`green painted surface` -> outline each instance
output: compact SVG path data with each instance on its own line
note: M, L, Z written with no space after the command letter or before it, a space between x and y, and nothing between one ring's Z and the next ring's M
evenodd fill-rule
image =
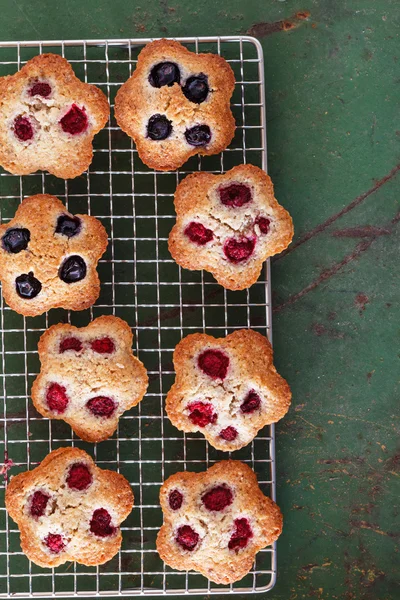
M393 600L399 597L399 451L398 447L399 299L398 251L399 241L400 126L399 121L399 40L400 8L397 0L307 0L227 2L148 1L135 3L124 0L56 3L2 0L0 34L2 40L239 34L251 31L261 36L266 60L269 171L275 183L277 197L293 215L297 235L290 253L273 261L274 337L277 367L292 385L294 397L291 413L277 426L278 500L285 517L285 529L278 546L278 583L269 597L278 600L307 598L359 600ZM286 19L296 26L289 30L254 24L273 23ZM308 19L291 18L299 11L310 11Z

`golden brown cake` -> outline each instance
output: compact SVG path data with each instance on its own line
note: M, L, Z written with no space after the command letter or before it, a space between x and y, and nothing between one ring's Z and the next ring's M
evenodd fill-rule
M77 448L67 447L53 451L34 469L14 476L7 487L5 496L6 508L10 516L17 524L20 530L21 548L28 558L41 567L55 567L69 561L74 561L88 566L103 564L112 558L119 550L122 540L120 525L128 516L133 508L134 498L130 485L122 475L112 471L98 468L87 453Z
M132 348L133 335L130 327L126 322L114 316L101 316L93 321L86 327L79 328L66 324L54 325L42 335L38 347L41 369L40 374L33 383L31 395L36 409L45 417L64 420L71 426L77 435L86 441L97 442L104 440L111 436L118 426L118 420L122 413L139 403L146 392L148 384L147 372L140 360L133 355Z
M188 176L177 186L174 199L177 220L169 236L169 249L172 256L179 265L190 270L204 269L212 273L219 284L230 290L239 290L247 288L257 281L264 262L267 258L284 250L290 243L293 236L293 224L290 215L275 199L271 179L264 171L252 165L247 164L235 167L223 175L215 175L204 172L195 173Z
M53 54L41 54L28 61L15 75L0 77L0 165L13 174L24 175L40 170L46 170L58 177L67 179L76 177L88 168L92 160L93 151L92 144L94 135L104 127L109 117L109 104L103 92L97 87L82 82L76 77L70 64L63 57Z
M13 219L9 222L0 226L0 276L4 298L11 308L21 314L28 316L39 315L52 308L60 307L72 310L82 310L91 306L98 298L100 291L100 282L96 269L98 261L107 248L107 232L98 219L87 215L73 215L67 211L62 202L54 196L40 194L25 199L19 206Z
M192 53L175 40L160 39L146 45L139 55L136 69L128 81L119 89L115 101L115 114L118 125L135 141L141 160L149 167L163 171L177 169L195 154L211 155L219 153L227 147L234 136L235 124L230 108L230 99L234 89L235 81L233 71L227 62L220 55Z
M291 392L288 383L277 373L273 363L273 351L270 343L262 334L252 330L238 330L223 338L215 338L209 335L199 333L188 335L175 348L173 359L176 375L175 382L167 394L166 403L166 412L172 423L180 430L187 432L201 432L212 446L219 450L232 451L242 448L252 441L260 429L266 425L279 421L288 411L291 400Z
M171 567L178 570L196 570L212 581L219 584L228 584L240 580L250 571L257 552L275 541L282 532L282 516L278 506L261 492L256 476L250 467L238 461L220 461L203 473L180 472L169 477L161 487L160 501L164 516L164 523L159 532L157 539L157 549L162 559Z

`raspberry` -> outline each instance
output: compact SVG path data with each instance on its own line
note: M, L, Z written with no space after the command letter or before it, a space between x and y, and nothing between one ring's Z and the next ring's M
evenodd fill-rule
M261 399L259 395L252 389L247 395L244 401L240 407L241 411L245 414L253 413L259 408L261 403Z
M45 512L47 504L51 496L40 491L36 491L33 495L31 500L30 507L30 513L32 517L37 518L42 517Z
M176 540L179 545L186 550L193 551L198 543L199 539L199 533L195 532L193 528L187 525L185 525L178 528Z
M114 534L116 528L111 525L111 516L107 510L103 508L95 509L90 522L90 531L96 535L100 537L106 537Z
M103 337L105 338L100 338L95 340L91 342L91 346L92 350L98 353L103 354L108 354L114 352L115 348L115 344L114 344L113 340L108 337Z
M183 500L183 496L181 492L178 492L180 491L176 489L171 491L168 498L169 502L169 505L172 510L177 510L182 506Z
M87 466L82 463L75 463L70 467L66 481L69 487L69 488L77 490L82 491L86 489L91 485L92 481L92 476Z
M225 354L219 350L214 350L210 349L205 351L199 356L198 360L198 364L201 370L207 375L214 379L222 379L222 380L226 377L227 371L229 364L229 357Z
M29 96L33 97L34 96L40 96L46 98L50 95L52 90L50 85L48 83L44 82L37 82L33 84L33 85L29 90Z
M81 351L82 347L82 343L81 342L78 338L74 337L69 337L63 339L60 344L60 348L59 349L60 353L64 353L64 352L69 350L73 350L77 352Z
M270 224L270 219L269 219L265 217L257 217L256 221L255 221L257 225L258 225L261 232L261 233L266 234L269 232Z
M33 128L31 123L28 118L22 116L18 116L14 121L14 132L17 138L21 141L27 141L33 138L34 134Z
M48 407L51 411L59 413L64 413L68 405L69 401L68 397L66 393L66 388L57 383L52 383L49 387L46 395L46 399Z
M224 485L220 485L213 488L203 495L201 499L206 508L211 511L220 511L224 509L228 506L233 503L233 495L231 490L228 486Z
M90 412L99 417L111 417L111 416L115 410L116 406L115 402L110 398L103 396L98 396L88 401L86 405Z
M253 252L255 245L255 239L243 237L242 239L231 238L227 240L223 248L225 256L233 263L237 263L242 262L246 260L250 257Z
M45 545L49 548L50 552L55 553L53 554L58 554L62 551L63 551L66 545L61 534L50 534L52 533L48 534L44 541Z
M232 535L228 544L228 549L238 551L238 550L247 546L249 539L253 537L253 533L248 521L245 517L240 519L236 519L234 522L236 529Z
M192 242L202 246L206 244L213 239L213 234L212 230L208 229L200 223L192 222L185 228L184 233Z
M250 188L246 185L233 183L219 189L219 193L220 199L222 204L234 208L238 208L251 201L251 192Z
M222 430L221 431L219 435L220 435L220 437L227 441L232 441L236 438L238 434L237 430L233 427L232 426L228 426L228 427Z
M212 405L201 402L194 402L189 405L188 408L190 412L189 417L190 421L195 425L197 425L200 427L204 427L211 423L215 423L217 419L217 413L215 413Z
M69 111L60 119L60 124L64 132L74 135L80 134L86 130L88 126L88 118L84 109L79 108L76 104L73 104Z

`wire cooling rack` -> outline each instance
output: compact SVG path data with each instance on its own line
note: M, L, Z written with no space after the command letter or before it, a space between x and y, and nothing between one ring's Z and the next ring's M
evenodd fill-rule
M142 163L132 142L117 126L113 116L108 126L94 138L94 160L88 171L74 180L64 181L45 173L19 177L0 170L1 221L11 220L22 198L37 193L51 193L62 199L72 213L88 213L101 219L109 234L109 249L98 267L102 285L100 299L91 309L78 313L55 310L41 317L25 318L12 311L1 299L0 330L2 415L0 421L0 440L6 458L14 462L8 474L13 475L34 467L53 449L67 445L79 446L91 454L99 466L119 471L130 481L135 495L135 508L122 526L123 540L121 552L105 565L92 568L70 563L54 569L43 569L30 562L21 551L18 528L4 510L4 493L7 477L1 487L0 510L0 597L115 596L265 592L274 587L276 572L276 547L272 546L258 553L252 572L241 581L229 586L215 585L199 574L174 571L162 563L155 549L155 538L163 520L159 502L159 487L169 475L182 470L202 471L228 454L214 450L200 434L184 434L173 427L164 413L164 398L174 379L172 351L182 337L199 330L221 337L239 328L253 328L271 337L269 263L258 281L249 290L232 292L222 289L208 273L183 270L171 259L167 246L168 234L174 222L173 196L176 186L188 173L200 170L220 173L246 161L266 169L266 140L263 57L260 43L252 37L180 38L191 51L219 53L226 58L235 72L236 84L231 106L238 126L231 146L219 156L191 158L178 172L154 172ZM50 325L64 320L81 327L100 314L114 314L126 320L135 332L136 352L149 371L150 383L148 393L139 405L121 417L118 430L114 437L97 445L83 443L63 421L49 421L36 413L29 396L32 382L39 370L37 344L40 336ZM122 39L118 40L57 41L0 43L0 76L14 73L29 59L42 52L53 52L66 56L81 79L99 86L107 95L112 106L118 87L133 73L139 51L150 39ZM232 455L247 463L256 471L263 492L275 499L274 426L264 428L250 445Z

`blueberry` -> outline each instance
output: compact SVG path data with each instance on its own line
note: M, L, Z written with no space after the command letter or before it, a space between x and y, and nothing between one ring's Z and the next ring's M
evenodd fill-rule
M27 274L23 274L17 277L15 281L17 294L22 298L27 299L31 299L35 297L40 293L42 286L39 280L33 276L32 271Z
M209 93L208 78L205 74L201 73L199 75L193 76L188 78L182 90L187 99L192 102L199 104L205 101Z
M180 82L180 72L179 68L175 63L169 62L163 62L159 63L152 68L149 76L149 80L150 84L154 87L159 88L166 85L171 87L175 82L179 84Z
M170 136L172 129L172 125L171 121L167 119L165 115L156 114L151 117L148 122L147 129L148 137L153 140L163 140Z
M77 217L73 217L66 215L60 215L57 220L56 233L59 233L68 237L68 238L72 237L76 235L80 232L81 228L81 220Z
M86 264L82 257L76 255L72 255L67 258L62 264L59 270L59 276L61 280L68 284L72 283L77 282L85 278L87 270Z
M197 125L185 131L185 136L188 143L193 146L206 146L210 142L211 138L211 133L210 128L206 125Z
M16 254L26 249L30 240L30 231L25 228L14 228L6 231L2 239L3 248L10 253Z

